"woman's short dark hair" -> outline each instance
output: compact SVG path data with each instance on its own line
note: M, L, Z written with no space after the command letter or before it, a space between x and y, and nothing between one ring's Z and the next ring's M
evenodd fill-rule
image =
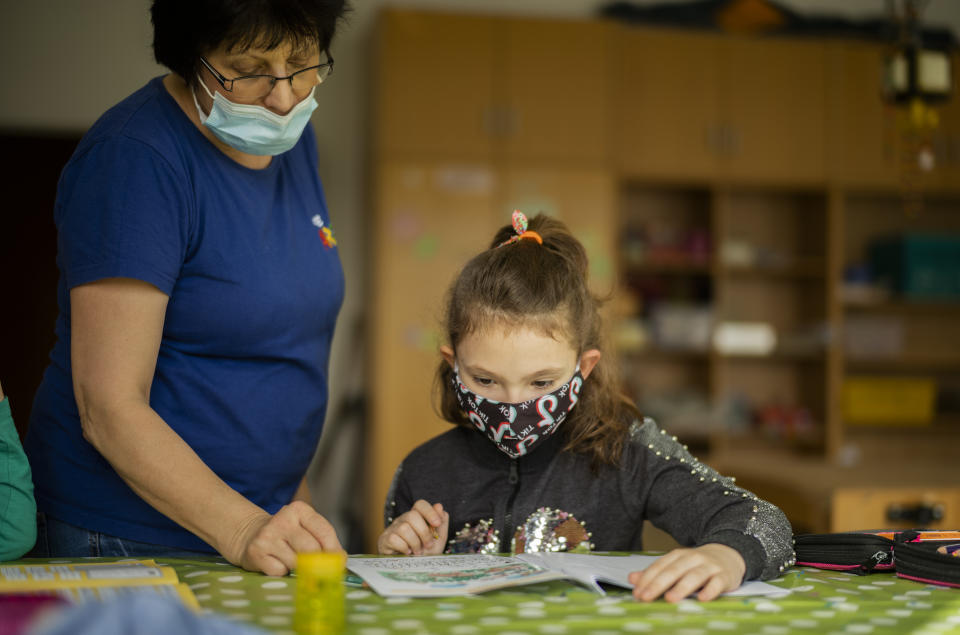
M348 9L347 0L154 0L151 9L154 37L153 47L156 61L182 77L190 84L194 84L200 56L222 45L233 51L242 51L252 47L270 50L285 42L291 42L296 50L308 49L318 44L320 51L328 51L338 23Z

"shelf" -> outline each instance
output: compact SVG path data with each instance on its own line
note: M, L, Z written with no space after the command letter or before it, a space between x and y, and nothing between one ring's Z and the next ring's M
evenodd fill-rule
M825 278L825 265L823 261L810 259L799 261L791 264L779 265L721 265L719 271L721 275L741 277L805 278Z
M931 435L941 435L955 437L960 431L960 414L944 414L942 415L935 415L933 420L926 424L919 424L911 422L895 423L883 422L869 423L871 422L856 423L844 422L850 432L880 436L885 435L897 436L905 433Z
M866 313L908 315L916 314L923 315L932 314L955 313L960 317L960 301L955 302L933 301L912 301L898 300L874 304L844 303L844 309L850 313Z
M935 371L960 372L960 355L933 355L913 353L908 353L896 357L868 359L847 357L845 363L847 369L855 372L872 371Z
M711 354L706 350L692 350L647 348L643 349L630 351L621 351L620 355L626 358L633 359L641 359L654 362L675 362L694 361L707 362Z
M705 262L693 261L686 262L680 261L673 262L669 261L661 262L650 262L634 265L626 264L625 269L628 276L669 275L709 275L711 272L710 264Z
M641 358L652 361L668 361L672 362L685 361L701 361L705 362L711 359L716 359L720 361L745 362L755 362L760 363L769 362L782 363L805 362L823 362L826 358L826 351L801 352L777 351L767 355L731 354L724 354L706 350L674 350L650 348L634 351L621 351L621 355L630 358Z

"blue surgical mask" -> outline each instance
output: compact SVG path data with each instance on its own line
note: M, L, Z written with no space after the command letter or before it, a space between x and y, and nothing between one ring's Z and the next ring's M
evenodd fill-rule
M206 126L221 141L239 151L254 155L277 155L291 149L297 142L318 104L314 98L315 86L308 96L297 104L285 115L279 115L261 106L249 104L237 104L227 99L220 93L211 93L202 80L198 82L213 100L209 115L205 114L197 101L195 92L191 91L202 125Z

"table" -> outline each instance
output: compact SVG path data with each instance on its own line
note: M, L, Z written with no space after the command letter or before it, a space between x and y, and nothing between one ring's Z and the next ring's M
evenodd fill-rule
M860 633L876 635L960 635L960 590L901 580L891 573L877 573L865 576L795 566L771 584L794 591L787 598L723 598L704 604L691 599L673 605L661 600L648 604L636 603L626 590L612 590L604 598L571 583L555 582L524 586L477 596L434 599L383 598L364 588L346 588L347 633L362 635L442 633L461 635L494 633L520 635L589 633L595 635L616 635L624 633L650 633L676 635L788 635L797 634L826 635ZM171 566L192 589L203 609L280 634L292 635L296 577L274 578L242 570L218 558L187 560L157 558L157 563ZM86 559L26 559L4 564L114 561L118 558Z

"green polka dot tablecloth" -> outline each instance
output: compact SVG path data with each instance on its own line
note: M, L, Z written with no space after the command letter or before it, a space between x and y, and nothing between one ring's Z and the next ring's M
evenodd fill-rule
M686 635L790 635L794 634L827 635L871 634L876 635L960 635L960 590L897 579L893 573L878 573L866 576L796 567L770 583L793 592L784 598L725 598L705 603L689 600L675 604L659 601L647 604L635 602L626 590L612 589L602 597L572 583L556 582L531 585L473 596L431 599L382 598L366 588L346 587L346 632L364 635L436 633L458 635L486 634L519 635L584 633L596 635L635 633ZM296 577L273 578L239 569L219 559L185 560L157 558L156 562L174 567L181 581L189 585L203 609L273 632L292 635ZM18 562L40 562L36 559Z

